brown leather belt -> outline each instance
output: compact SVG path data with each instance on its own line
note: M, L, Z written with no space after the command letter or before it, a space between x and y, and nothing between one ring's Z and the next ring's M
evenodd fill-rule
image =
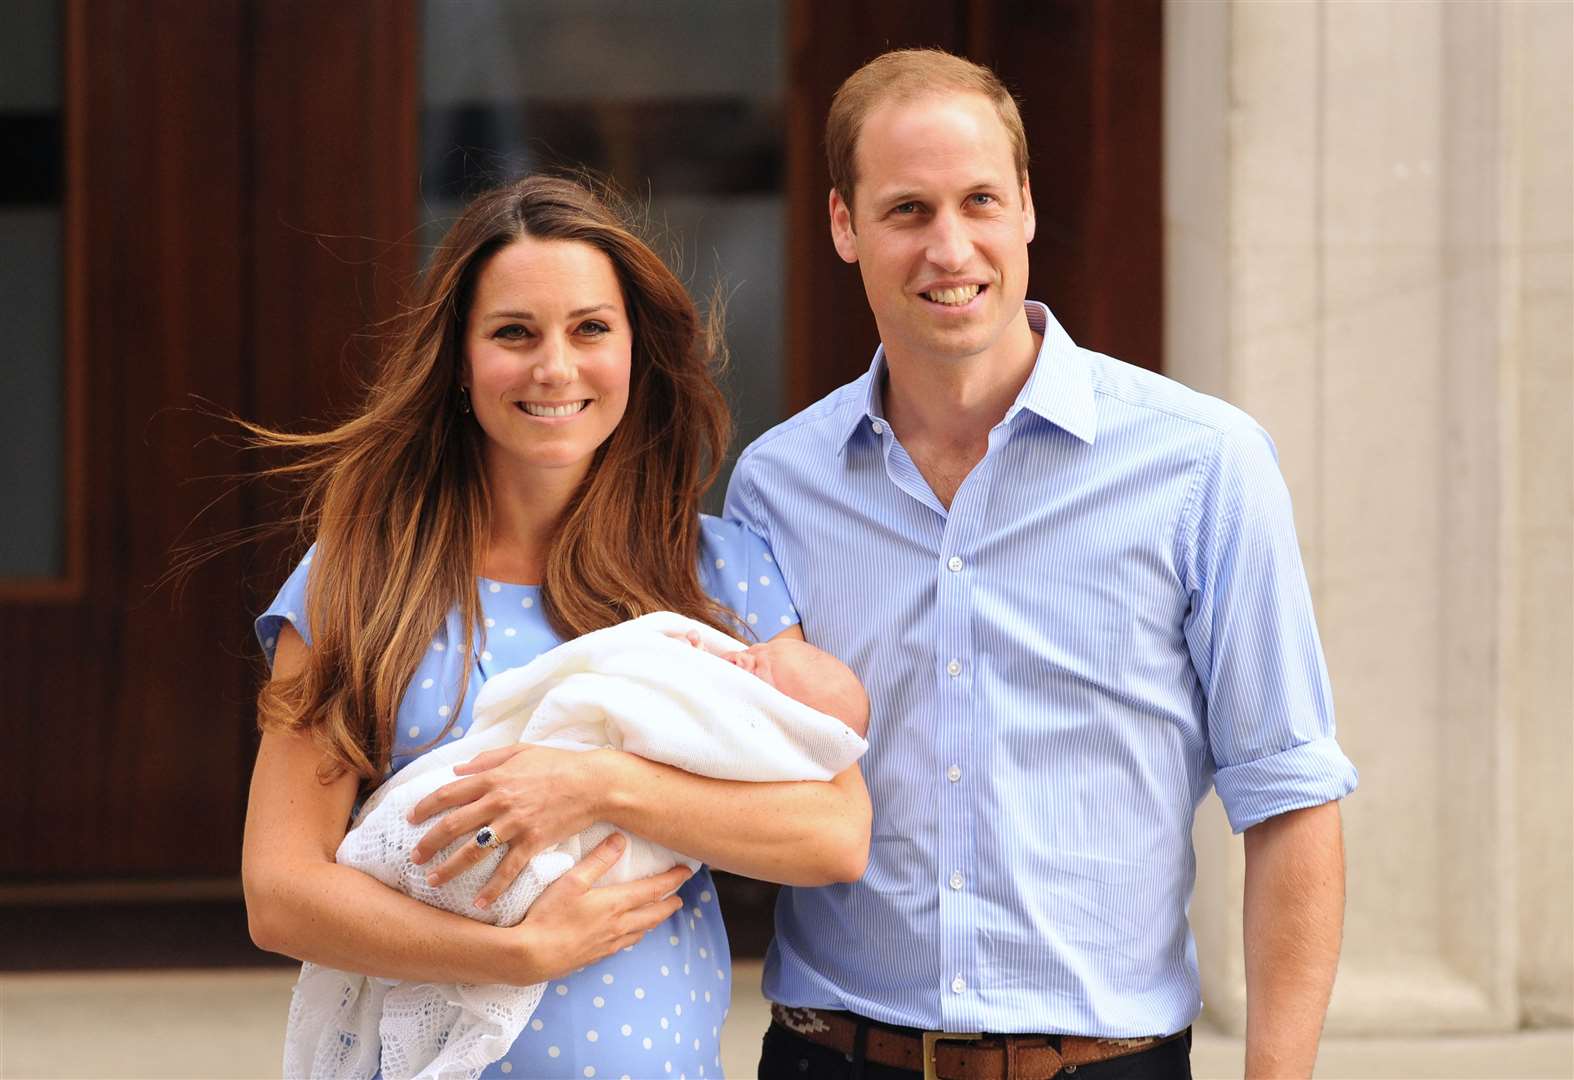
M1076 1067L1143 1052L1184 1036L1185 1031L1171 1035L1136 1038L1100 1038L1076 1036L1012 1035L937 1032L909 1033L856 1018L852 1014L836 1011L786 1007L772 1003L772 1021L812 1042L845 1054L853 1054L860 1023L865 1023L864 1057L867 1062L922 1073L926 1080L1048 1080Z

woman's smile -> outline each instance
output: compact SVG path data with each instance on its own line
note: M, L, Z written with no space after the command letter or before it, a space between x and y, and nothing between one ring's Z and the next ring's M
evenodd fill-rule
M564 403L534 402L515 402L516 406L522 411L533 418L551 420L566 419L578 415L591 404L588 398Z

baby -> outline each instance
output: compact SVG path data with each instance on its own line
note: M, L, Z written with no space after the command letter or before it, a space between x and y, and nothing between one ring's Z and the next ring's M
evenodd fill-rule
M697 631L689 630L682 637L692 646L703 650L756 677L802 704L836 718L861 737L867 736L868 700L863 687L849 667L827 652L797 638L781 637L740 649L728 650L707 646Z
M585 635L489 680L477 698L466 736L428 752L396 774L368 799L336 853L336 858L423 902L497 925L515 925L542 891L613 831L602 822L534 856L512 884L484 911L472 902L505 854L500 846L449 883L434 888L409 854L433 821L411 827L406 814L426 795L456 778L452 768L486 751L521 742L577 750L612 747L718 780L830 780L866 751L867 699L852 672L832 656L798 639L780 639L747 647L723 633L669 612L660 612ZM285 1075L369 1079L380 1067L383 1077L475 1076L506 1052L539 1003L544 986L441 985L372 979L307 963L295 988L286 1036ZM623 855L600 884L643 878L682 862L696 869L699 863L637 836L629 836ZM437 855L435 866L448 856L467 836Z

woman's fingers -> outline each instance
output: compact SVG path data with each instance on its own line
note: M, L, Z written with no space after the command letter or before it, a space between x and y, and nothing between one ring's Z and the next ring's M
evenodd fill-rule
M619 923L619 929L626 931L636 940L663 923L682 908L683 902L680 897L673 895L633 909L625 913Z
M583 857L565 876L584 889L592 888L620 859L627 845L627 839L622 834L614 832Z
M629 912L637 911L654 904L661 909L651 911L652 925L656 925L683 905L680 898L670 905L664 903L692 873L686 866L680 865L662 873L617 887L618 891L612 898L616 907ZM588 891L615 865L626 847L626 842L620 834L614 833L584 857L570 873L575 876L574 887ZM476 907L486 908L511 885L528 864L530 855L522 850L511 850L476 896Z
M693 874L686 865L680 864L659 874L628 883L627 887L630 891L630 904L636 906L651 904L669 897Z
M488 790L487 781L478 777L468 777L442 786L419 801L411 810L408 819L412 825L417 825L441 811L473 802ZM428 847L428 852L435 849Z
M476 805L470 805L447 813L434 822L412 850L412 861L417 865L421 865L461 837L473 838L482 825L488 824L486 808Z
M544 891L527 914L525 923L543 945L540 962L554 979L557 973L585 966L633 944L682 908L683 900L673 893L691 873L684 865L635 882L600 887L596 885L617 862L628 844L622 835L614 833Z
M472 775L495 767L507 761L525 749L525 744L520 744L481 753L468 761L454 767L455 774L461 776Z
M488 908L518 877L528 864L532 854L521 847L511 846L488 880L478 892L474 900L475 907L482 909Z
M493 848L485 848L476 843L472 833L443 861L430 869L427 881L434 886L440 886L456 878L493 853ZM530 854L527 850L524 854L527 859ZM512 849L504 855L512 854Z

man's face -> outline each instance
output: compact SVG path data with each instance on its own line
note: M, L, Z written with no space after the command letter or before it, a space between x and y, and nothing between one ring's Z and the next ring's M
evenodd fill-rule
M1010 139L993 106L982 94L940 93L878 106L865 118L856 147L857 183L851 208L833 191L830 197L832 236L843 260L858 263L869 302L887 352L904 358L952 361L988 353L1014 319L1022 317L1028 272L1027 243L1033 238L1035 222L1028 185L1018 182Z

